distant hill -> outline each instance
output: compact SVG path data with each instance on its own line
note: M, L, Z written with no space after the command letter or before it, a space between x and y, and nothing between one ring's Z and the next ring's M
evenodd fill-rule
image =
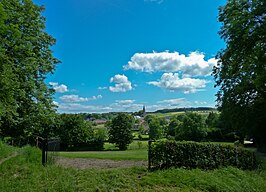
M187 112L191 111L189 112L198 111L214 111L218 110L216 108L208 107L197 107L195 108L180 108L166 109L158 110L154 112L148 112L151 113L164 113L179 112Z

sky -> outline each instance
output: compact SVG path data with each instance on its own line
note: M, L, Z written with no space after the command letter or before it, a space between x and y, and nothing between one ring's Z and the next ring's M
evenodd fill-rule
M59 59L62 63L58 65L54 74L47 77L46 83L55 89L54 102L58 107L58 113L78 113L82 112L93 113L99 113L125 111L125 112L140 111L145 104L147 112L167 108L215 106L217 88L214 88L214 79L211 75L212 67L218 63L215 57L218 51L226 46L218 34L221 25L218 21L218 7L225 4L225 0L107 0L34 0L35 4L44 5L46 9L43 14L46 18L46 31L51 35L56 38L57 42L53 49L55 57Z

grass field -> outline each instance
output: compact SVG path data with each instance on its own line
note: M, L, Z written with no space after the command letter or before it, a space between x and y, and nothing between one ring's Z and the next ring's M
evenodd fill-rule
M60 152L59 155L64 157L75 158L93 158L102 159L121 160L147 160L147 154L148 146L147 148L148 142L146 141L134 141L129 145L128 150L124 151L118 151L114 144L109 143L105 143L104 148L105 151L96 151L76 152Z
M193 191L220 191L229 192L254 191L263 192L266 188L266 174L265 167L255 171L243 171L232 167L219 169L211 171L205 171L197 169L190 170L182 169L173 169L161 171L148 172L146 167L117 168L115 169L88 169L82 170L70 168L66 168L50 164L45 167L41 166L41 154L40 150L32 147L25 147L21 149L13 149L18 152L18 156L11 158L0 165L0 192L8 192L19 191L23 192L36 191L186 191L184 192Z
M118 151L100 151L76 152L60 152L60 156L72 158L92 158L101 159L120 160L147 160L147 150L145 149L139 149L141 150L136 150Z

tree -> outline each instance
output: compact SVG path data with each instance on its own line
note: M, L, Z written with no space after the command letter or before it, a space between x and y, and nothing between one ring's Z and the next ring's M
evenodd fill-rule
M45 32L45 18L40 14L45 9L41 6L36 5L30 0L1 0L0 3L0 129L1 136L9 136L26 140L34 135L44 136L50 134L50 125L54 123L56 116L52 99L53 89L45 84L45 80L47 75L54 72L55 66L59 61L53 57L51 48L55 43L55 39Z
M128 146L133 140L132 132L132 128L134 120L134 118L130 115L124 113L120 113L112 120L109 126L109 142L111 143L115 143L116 146L121 150L126 150Z
M62 145L64 149L79 149L79 147L84 147L89 144L89 142L93 139L93 135L94 135L92 127L88 122L83 119L83 117L77 114L61 114L60 117L60 121L59 128L57 131L57 135L60 137Z
M188 112L183 115L181 123L177 126L176 133L176 140L180 140L197 141L201 141L207 134L204 129L205 127L203 116L197 113L189 112Z
M154 117L149 121L148 126L149 124L149 139L153 140L154 139L158 139L162 138L163 134L163 129L161 125L160 124L160 119L156 117Z
M177 127L179 126L181 122L179 120L178 121L176 117L175 117L171 119L169 124L168 127L167 132L167 136L170 136L175 137Z
M207 126L210 128L218 127L219 121L219 114L214 112L210 112L208 115L206 120L205 121Z
M221 114L232 128L238 131L243 137L246 135L253 136L258 145L259 149L266 149L266 132L265 128L266 120L266 49L266 2L261 0L228 0L227 4L220 8L219 17L219 21L223 24L219 33L226 43L226 48L222 50L216 55L219 60L217 67L214 68L213 73L216 83L219 88L217 95L218 106Z

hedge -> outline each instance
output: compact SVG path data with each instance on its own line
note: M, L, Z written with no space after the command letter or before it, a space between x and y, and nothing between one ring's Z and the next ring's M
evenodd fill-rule
M252 170L258 168L258 162L256 158L255 153L249 150L239 147L235 147L230 145L226 145L207 143L189 142L185 141L181 142L173 141L165 140L167 141L159 141L152 143L149 150L149 156L150 164L152 169L162 169L172 167L194 168L207 169L213 169L221 167L232 166L242 169L246 170Z

